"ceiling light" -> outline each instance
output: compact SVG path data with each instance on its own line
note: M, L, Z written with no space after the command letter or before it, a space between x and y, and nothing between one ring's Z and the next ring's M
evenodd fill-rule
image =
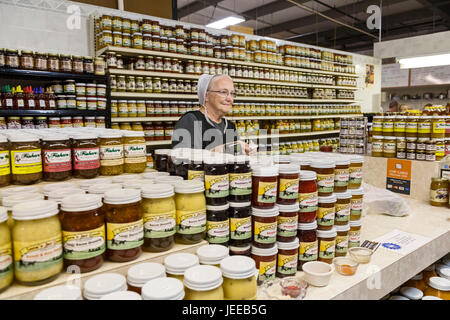
M425 56L420 57L402 58L397 58L397 60L400 64L400 68L402 69L419 68L437 66L446 65L450 65L450 53L446 53L448 54L444 54Z
M206 25L206 27L218 29L222 29L228 27L228 26L237 24L245 21L246 20L240 17L230 16L231 17L227 17Z

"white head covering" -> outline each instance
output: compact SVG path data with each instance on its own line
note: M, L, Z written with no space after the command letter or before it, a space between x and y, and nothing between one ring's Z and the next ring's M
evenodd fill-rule
M210 82L214 76L212 75L206 74L202 74L199 79L198 81L197 90L198 97L200 105L205 106L205 102L207 90L210 83Z

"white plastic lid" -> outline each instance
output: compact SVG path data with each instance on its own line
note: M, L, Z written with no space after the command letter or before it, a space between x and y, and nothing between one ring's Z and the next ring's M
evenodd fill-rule
M355 195L364 195L364 192L362 188L357 188L359 189L350 189L349 191L351 192L352 196Z
M323 197L319 196L318 198L318 202L321 203L335 203L337 200L337 198L335 194L334 193L329 196L325 196Z
M42 138L43 141L58 141L69 140L69 136L68 136L64 134L56 133L57 134L53 133L50 135L44 135Z
M92 185L87 190L89 194L99 194L103 196L106 191L113 190L122 189L122 188L121 184L105 183L100 183Z
M27 192L22 192L17 194L8 196L4 198L3 199L2 204L10 210L11 210L13 206L30 201L40 200L44 200L44 195L39 193Z
M215 289L219 287L223 282L222 274L221 270L217 267L208 265L199 265L190 268L185 272L184 277L184 285L188 288L192 290L199 291L206 291Z
M172 185L168 184L164 184L160 183L162 184L147 184L142 187L141 192L143 198L154 199L158 199L170 197L174 195L174 188Z
M431 277L428 282L428 285L433 288L438 290L445 291L450 291L450 280L440 277Z
M317 221L314 221L310 223L299 223L298 226L298 230L313 230L317 229Z
M279 174L298 174L300 173L300 169L298 165L286 164L281 164L278 166L279 170Z
M19 187L16 187L10 188L3 190L1 194L3 199L4 198L19 193L29 192L32 193L39 193L39 188L35 186L23 186Z
M439 297L431 296L430 296L423 296L421 300L444 300L440 298Z
M277 254L278 252L278 248L276 242L272 248L258 248L252 245L251 252L253 255L262 256L272 256Z
M103 177L99 178L92 179L86 180L84 180L80 182L80 188L84 190L88 190L89 187L96 184L102 183L106 183L111 184L112 182L112 178L108 177Z
M140 190L132 189L120 189L116 190L110 190L105 192L104 195L104 202L108 204L116 204L114 205L125 204L134 203L140 201L141 197Z
M335 162L336 166L343 166L350 165L350 160L349 158L339 157L334 157L333 159Z
M59 285L59 286L51 287L43 290L37 294L34 298L34 300L82 300L82 293L80 288L76 286Z
M63 188L65 189L55 190L51 191L48 195L48 200L52 200L58 202L56 203L61 204L63 198L73 195L77 195L85 194L85 190L84 190L77 188Z
M149 179L156 180L160 178L158 177L164 176L168 176L171 174L167 172L147 172L142 174L143 179Z
M296 238L291 242L279 242L278 240L277 244L278 250L289 250L298 249L299 247L299 240L300 239Z
M171 151L171 149L158 149L154 151L154 154L157 155L169 155Z
M446 279L450 280L450 267L447 267L445 264L444 266L436 269L437 274L441 277Z
M356 155L352 155L351 157L350 155L350 162L353 163L363 163L364 161L364 157Z
M228 203L231 208L238 208L247 207L251 206L251 202L249 201L247 202L230 202Z
M94 194L80 194L78 195L73 195L65 197L62 201L61 206L61 210L68 212L76 212L93 210L102 207L102 200L101 196Z
M103 132L102 131L99 135L99 138L107 138L105 139L112 138L120 138L124 135L123 134L120 130L108 130Z
M266 177L271 177L278 176L278 167L276 166L255 166L253 167L252 168L252 174L253 176Z
M144 137L145 135L143 131L122 131L123 135L123 137Z
M179 182L184 181L183 177L177 176L162 176L157 179L158 182L166 184L170 184L174 186L178 184Z
M121 291L127 291L127 286L126 279L123 275L115 273L104 273L92 277L85 282L84 287L84 297L89 300L98 300L103 296L110 293Z
M311 165L309 165L313 168L335 168L335 162L331 160L325 159L321 160L316 160L312 161Z
M316 172L307 170L302 170L300 173L300 181L307 181L316 180L317 178Z
M224 211L229 209L229 203L227 203L227 204L215 206L209 205L206 206L206 209L209 211Z
M350 230L350 225L348 224L344 225L336 225L334 226L336 230L336 232L345 232Z
M217 165L226 164L227 162L227 160L223 153L219 157L218 155L203 157L203 163L207 165Z
M448 255L442 259L442 263L450 267L450 257L448 257Z
M199 257L199 261L201 264L208 265L216 265L220 264L223 259L229 256L229 249L222 245L210 244L200 247L197 251L197 256Z
M249 244L246 245L241 247L233 246L229 246L230 252L234 252L237 255L244 254L246 252L251 249L251 245Z
M349 223L350 227L357 227L362 226L362 222L360 218L359 220L352 220L354 221L350 220Z
M223 276L232 279L246 279L251 277L255 275L256 263L252 258L245 256L236 255L225 258L221 261L220 266Z
M276 207L278 207L279 212L287 213L290 212L298 212L299 210L299 204L297 201L296 203L289 205L276 204Z
M332 238L337 236L337 232L335 227L334 226L329 230L316 230L317 237L324 238Z
M272 207L274 208L265 209L261 209L252 207L252 214L253 216L262 217L272 217L277 216L279 215L279 211L277 206Z
M403 296L393 295L395 296L392 296L388 299L391 300L411 300Z
M412 287L403 287L400 289L400 293L404 296L411 300L420 300L423 296L423 292L420 290L416 288Z
M88 140L97 139L98 137L98 135L92 132L88 132L90 133L82 133L78 134L78 133L71 136L72 139L77 140Z
M196 255L189 253L177 253L167 256L164 260L164 265L168 274L177 275L184 275L185 271L191 267L195 266L199 264L199 259Z
M43 190L44 195L47 195L48 197L49 192L66 188L78 188L78 184L73 182L61 182L59 183L52 183L44 186L42 190Z
M126 189L136 189L141 190L144 186L151 185L154 183L152 180L136 179L138 180L128 180L122 183L122 187Z
M204 187L204 183L200 181L194 180L190 180L186 181L182 181L178 182L175 186L175 192L177 193L188 194L195 193L204 192L205 188Z
M128 284L135 287L142 287L149 281L158 278L166 277L165 268L162 264L158 263L149 262L147 263L141 263L133 266L128 269L127 278Z
M411 280L423 280L423 274L422 272L418 274L411 278Z
M29 134L21 133L17 134L16 134L9 136L9 141L12 142L35 142L39 141L39 138L37 136Z
M183 300L185 294L184 289L183 282L175 278L165 277L151 280L146 283L142 288L142 296L144 300Z
M7 220L8 220L7 208L0 206L0 223L2 223L6 221Z
M347 190L348 191L338 193L334 193L334 195L335 195L337 199L350 199L352 196L351 192Z
M125 174L117 176L116 176L112 178L112 183L123 183L127 181L133 180L142 179L142 176L137 174Z
M118 291L120 292L115 292L105 295L100 298L100 300L117 300L121 301L128 300L142 300L142 296L137 293L132 291Z
M18 220L27 220L40 219L50 217L58 214L58 205L55 201L49 200L34 200L14 205L12 209L12 215L13 219Z

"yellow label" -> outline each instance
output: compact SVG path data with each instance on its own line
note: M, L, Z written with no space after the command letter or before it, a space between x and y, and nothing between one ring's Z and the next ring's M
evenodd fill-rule
M204 180L204 175L205 177L204 171L196 171L188 170L188 175L187 179L190 180L198 180L203 182Z
M296 254L292 255L288 255L278 254L277 263L277 272L283 274L295 274L297 271L298 255L298 251Z
M445 133L446 126L446 122L444 121L436 121L438 122L433 122L433 133Z
M273 280L275 279L276 267L276 259L273 259L275 260L269 262L265 262L261 261L259 264L259 273L258 280L261 281L268 281Z
M42 168L41 149L31 149L29 150L11 151L11 158L12 174L29 174L42 172Z
M240 240L247 239L251 238L251 217L246 217L244 218L230 218L230 235L231 239L236 240Z
M10 242L9 242L1 246L0 247L0 279L11 273L13 269L13 264L12 266L13 261L12 252L12 246Z
M229 221L227 220L225 221L207 221L206 225L207 231L207 241L210 243L223 243L228 241L229 239L230 232L229 225Z
M64 258L71 260L79 260L88 259L97 256L101 254L105 251L105 226L103 225L95 229L78 232L62 231L64 247L63 245L64 253Z
M336 242L335 251L338 253L346 253L348 248L348 241L349 237L347 236L337 236L336 238Z
M229 178L228 174L224 174L226 175L205 175L205 195L208 197L216 198L220 198L227 197L229 194Z
M108 249L119 250L125 250L135 248L143 244L144 238L144 234L143 219L129 223L107 223L106 227L107 231L107 243Z
M60 233L59 235L46 239L38 241L14 241L13 245L14 249L14 261L18 263L26 264L43 263L54 260L57 260L62 257L62 239Z
M313 261L317 260L318 254L318 242L317 240L313 242L300 242L299 249L299 260L304 261Z
M260 243L268 244L273 243L275 243L277 234L277 223L276 221L272 223L263 223L255 221L254 224L254 241Z
M297 232L298 218L297 214L296 216L290 217L278 216L277 219L278 236L287 237L289 237L296 236Z
M431 131L431 123L429 122L419 122L418 125L418 132L421 133L430 133Z
M10 173L10 158L9 151L1 151L0 154L0 176L5 175L9 175Z
M267 203L275 203L276 199L277 186L277 182L259 182L258 187L258 202Z
M334 223L335 214L335 210L334 206L331 208L325 208L319 207L317 211L317 221L318 225L328 226L332 226Z
M298 177L297 179L285 179L281 178L280 180L279 189L279 197L282 199L294 199L298 198L299 181Z
M319 246L319 257L322 258L327 259L334 258L335 250L336 240L329 241L321 240Z
M200 233L206 230L206 208L199 211L184 211L176 210L176 216L177 232L181 234L195 234Z

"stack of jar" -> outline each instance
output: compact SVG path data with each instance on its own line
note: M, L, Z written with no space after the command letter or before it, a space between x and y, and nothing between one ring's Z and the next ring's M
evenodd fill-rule
M334 89L328 89L318 88L314 88L312 92L312 99L336 99L336 90Z
M322 115L345 114L360 114L361 112L360 106L354 105L319 104L294 104L252 103L235 102L230 113L231 116L282 116L313 115Z
M90 117L88 116L84 117L80 116L75 117L8 117L7 123L4 117L0 117L0 130L7 129L35 129L58 128L63 128L72 127L77 128L82 127L101 128L105 128L105 116Z
M367 118L361 117L356 117L354 118L342 118L341 122L340 135L340 153L357 154L365 154L365 139L367 122Z
M111 100L111 116L114 117L178 117L189 111L199 110L199 102L173 101L164 101L142 100Z
M62 83L56 80L52 87L53 91L56 95L56 103L57 109L66 109L89 110L106 110L106 84L84 83L75 82L75 80L67 80Z
M149 93L168 93L189 94L197 93L197 81L191 80L174 79L154 77L117 76L111 75L111 91L116 92L126 92Z
M346 99L353 100L355 97L355 91L345 90L337 90L337 99Z
M285 120L269 121L265 121L259 126L263 129L269 134L277 133L282 134L312 132L334 130L338 130L340 127L340 119L316 119L311 121L307 120Z
M352 78L340 76L337 76L336 79L336 85L339 86L352 86L356 87L357 85L357 83L356 78Z

